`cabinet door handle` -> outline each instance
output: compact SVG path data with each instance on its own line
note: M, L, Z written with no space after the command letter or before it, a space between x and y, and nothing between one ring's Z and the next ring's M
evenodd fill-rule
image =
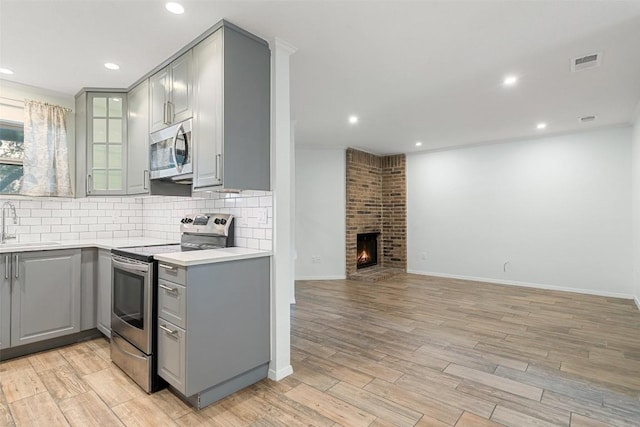
M221 174L220 170L221 164L221 154L217 154L216 157L216 179L220 180L221 178Z
M9 255L5 255L5 279L9 279L9 273L10 257Z
M14 257L15 261L15 265L14 263L15 269L15 278L19 278L19 255L17 254L16 253Z
M161 263L159 263L159 267L172 271L176 271L178 267L170 265Z
M143 173L143 188L144 190L148 190L149 171L150 170L144 170Z
M173 103L170 101L167 102L168 109L167 107L168 122L167 124L173 123L175 118L175 114L174 110L175 110Z
M176 288L172 288L162 284L157 285L162 289L166 290L168 292L177 294L178 293L178 289Z
M86 186L87 188L86 190L87 194L90 194L92 190L92 176L93 175L89 174L87 176Z
M176 330L172 330L163 325L159 325L159 328L166 332L167 333L171 335L177 335L178 331Z

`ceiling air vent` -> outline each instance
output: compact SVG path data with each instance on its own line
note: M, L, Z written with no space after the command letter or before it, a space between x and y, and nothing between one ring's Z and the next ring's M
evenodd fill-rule
M591 122L596 120L596 116L595 115L591 115L589 116L585 116L581 117L578 119L580 123L584 123Z
M571 71L575 72L597 67L601 65L602 57L602 53L595 53L583 56L574 58L571 61Z

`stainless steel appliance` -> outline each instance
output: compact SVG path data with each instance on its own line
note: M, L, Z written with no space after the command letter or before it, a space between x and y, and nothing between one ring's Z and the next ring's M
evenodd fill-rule
M112 249L112 302L111 325L112 330L111 351L111 359L118 366L146 391L150 393L158 389L159 383L156 366L157 310L158 266L154 256L159 254L193 250L213 249L233 246L234 237L233 216L228 214L190 214L181 219L181 244Z
M192 118L185 121L171 126L151 134L150 157L150 178L168 180L176 182L191 182L193 169L192 156L193 151L192 132Z

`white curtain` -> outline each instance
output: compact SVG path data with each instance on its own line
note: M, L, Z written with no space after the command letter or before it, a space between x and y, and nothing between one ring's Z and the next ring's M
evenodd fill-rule
M24 110L24 143L23 176L20 194L32 196L72 196L68 154L68 149L65 114L68 110L63 107L51 105L35 101L26 100Z

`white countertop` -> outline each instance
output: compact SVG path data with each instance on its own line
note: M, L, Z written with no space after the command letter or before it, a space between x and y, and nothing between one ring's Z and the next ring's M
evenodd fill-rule
M229 261L238 260L261 257L271 256L273 252L269 251L237 247L230 247L227 248L191 251L171 253L167 253L153 256L156 260L180 266L190 266Z
M133 238L89 239L50 242L7 243L0 245L0 253L37 251L48 250L88 248L93 247L103 249L123 248L141 246L175 244L180 242L163 239L139 237ZM218 249L169 253L153 256L157 260L180 266L189 266L220 262L270 256L273 252L239 247L231 247Z
M53 242L39 242L17 243L10 241L4 244L0 244L0 253L50 250L82 248L94 247L102 249L107 249L154 245L174 244L179 243L173 240L139 237L132 238L89 239L75 240L68 240Z

